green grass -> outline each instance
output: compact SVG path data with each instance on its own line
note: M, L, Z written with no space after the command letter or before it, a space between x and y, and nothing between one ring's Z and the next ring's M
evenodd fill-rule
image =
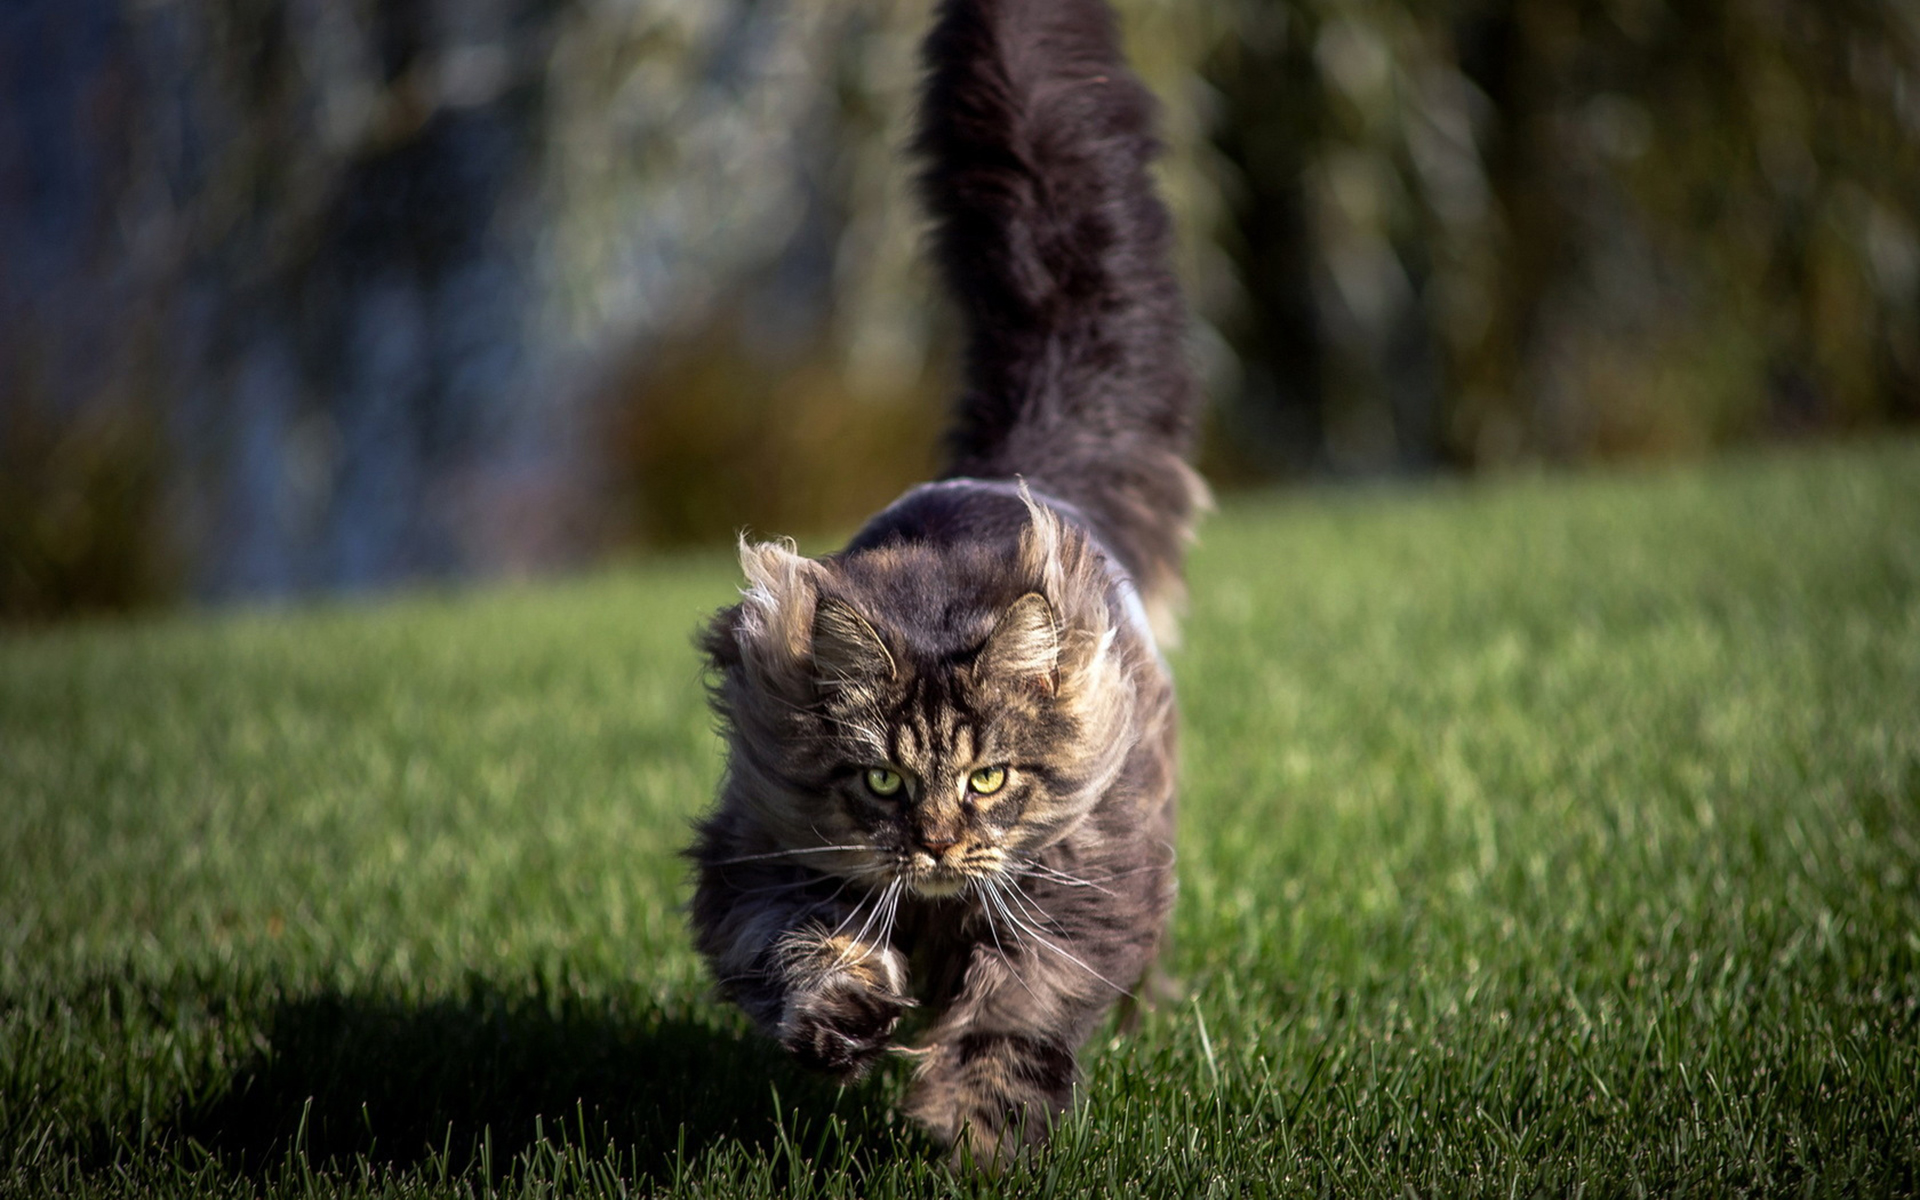
M581 1193L1161 1195L1912 1194L1920 1185L1920 447L1908 442L1752 458L1659 473L1243 500L1209 521L1195 563L1187 645L1173 654L1186 715L1181 884L1173 965L1192 997L1088 1048L1088 1102L1033 1166L995 1184L953 1179L894 1115L898 1072L844 1092L796 1073L713 1000L683 930L681 846L719 767L688 632L731 593L732 565L718 553L557 587L285 613L83 628L0 639L0 1192L137 1195Z

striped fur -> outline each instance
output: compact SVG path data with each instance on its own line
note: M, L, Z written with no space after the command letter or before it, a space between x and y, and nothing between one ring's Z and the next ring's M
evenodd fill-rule
M873 519L841 553L810 561L785 543L741 544L747 588L705 631L713 703L727 737L727 776L694 845L693 932L724 993L807 1065L856 1079L891 1048L916 1062L908 1112L960 1160L994 1168L1043 1138L1075 1093L1077 1046L1152 966L1173 900L1174 702L1158 641L1179 598L1182 545L1201 487L1184 460L1194 396L1179 355L1184 316L1167 262L1168 221L1147 180L1152 101L1121 60L1111 16L1098 0L948 0L928 41L929 78L919 142L939 255L971 328L970 364L947 481L915 489ZM921 1006L927 1021L916 1045L897 1045L900 1016Z

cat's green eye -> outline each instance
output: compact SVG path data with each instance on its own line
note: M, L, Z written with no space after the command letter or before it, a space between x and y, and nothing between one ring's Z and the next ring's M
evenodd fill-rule
M1004 786L1007 776L1006 767L995 766L973 770L968 779L968 785L971 791L979 795L989 795L995 793Z
M866 771L865 782L871 792L880 797L890 797L902 790L903 778L898 772L884 768L871 768Z

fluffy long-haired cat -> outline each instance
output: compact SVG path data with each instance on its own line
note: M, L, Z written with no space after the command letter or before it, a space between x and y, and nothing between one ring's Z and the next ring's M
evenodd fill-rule
M698 831L692 925L724 993L805 1064L853 1079L888 1050L912 1012L910 1113L960 1158L995 1164L1040 1140L1073 1099L1077 1049L1111 1005L1137 987L1156 956L1173 900L1175 710L1170 678L1157 647L1180 597L1183 548L1203 487L1185 461L1196 393L1182 351L1186 313L1169 264L1170 222L1151 185L1153 99L1124 63L1113 16L1100 0L946 0L924 48L928 71L917 142L941 267L968 324L969 354L945 478L914 488L871 520L843 550L814 561L779 543L742 544L748 587L703 635L730 757L717 805Z

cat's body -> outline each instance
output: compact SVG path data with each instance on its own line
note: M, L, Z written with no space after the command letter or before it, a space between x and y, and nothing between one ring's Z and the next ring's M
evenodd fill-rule
M1123 64L1111 16L1099 0L949 0L927 42L928 79L919 143L940 258L972 335L948 478L913 490L873 519L843 551L815 562L777 544L742 546L750 587L706 632L715 706L729 734L728 777L692 851L699 870L692 925L725 993L807 1064L854 1077L889 1047L906 1010L923 1017L910 1112L957 1153L990 1163L1039 1138L1071 1101L1077 1048L1104 1013L1146 975L1159 946L1173 898L1174 712L1171 681L1154 640L1180 599L1183 542L1202 488L1184 461L1194 397L1181 346L1186 316L1168 263L1169 222L1150 185L1152 99Z

